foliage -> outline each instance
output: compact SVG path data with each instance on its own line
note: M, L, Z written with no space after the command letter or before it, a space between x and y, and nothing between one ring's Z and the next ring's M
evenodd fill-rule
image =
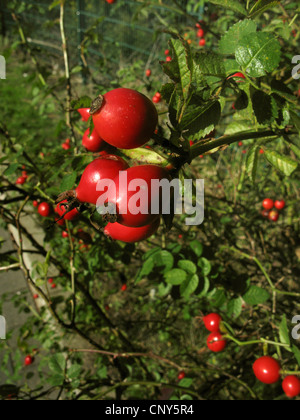
M299 313L299 204L300 108L297 81L291 77L292 57L297 54L299 31L294 15L297 4L292 1L208 1L201 25L205 31L206 47L199 47L195 14L203 2L189 1L186 9L177 1L139 1L131 24L152 16L154 29L152 43L156 42L162 32L169 37L168 44L159 46L162 52L168 48L173 61L167 62L150 56L146 65L143 56L119 64L110 59L119 53L118 46L104 58L96 72L90 69L88 46L97 41L95 28L105 24L103 19L96 17L87 30L83 47L86 66L78 64L64 43L64 1L55 1L50 8L56 22L46 21L51 33L61 37L63 46L58 58L50 52L34 47L29 41L30 29L23 25L26 13L35 6L13 1L7 6L14 15L16 33L0 42L8 64L8 79L1 80L0 127L1 149L0 207L2 227L15 226L19 236L29 244L25 249L20 241L17 254L1 253L1 270L21 268L33 294L40 295L35 302L23 293L17 296L2 294L1 305L12 299L19 310L30 314L20 331L16 351L12 346L11 331L7 340L0 343L3 353L1 369L8 379L0 389L1 399L161 399L167 387L171 399L283 399L280 383L269 388L256 382L251 367L256 358L266 353L279 359L284 371L299 371L300 346L291 336L293 316ZM152 150L117 151L130 162L168 162L174 166L180 179L205 179L205 220L201 226L185 226L186 214L164 220L157 235L139 245L109 241L97 228L92 206L85 206L78 221L53 226L54 216L42 221L32 204L33 200L46 201L53 205L58 194L76 186L85 167L96 157L81 148L81 139L87 127L76 111L97 95L119 86L134 88L150 96L160 91L164 100L157 106L160 117L158 131L149 144ZM222 330L228 342L226 350L217 356L208 351L201 317L210 312L219 312L224 320ZM276 225L261 216L261 202L267 196L286 199L287 205ZM39 243L28 227L28 216L44 234L43 244ZM35 355L35 363L26 371L21 360L27 354ZM29 177L24 185L15 185L16 178L25 168ZM169 13L166 17L158 16L156 6L163 3ZM28 270L24 255L31 250L34 267ZM39 386L30 386L32 368L39 376ZM68 137L72 148L66 151L61 146ZM153 68L151 79L145 77L145 68ZM48 280L53 277L58 288L52 290ZM178 382L177 375L183 369L187 376ZM230 77L236 72L242 72L245 79ZM112 7L124 7L124 1L118 0ZM62 230L68 230L69 239L62 239ZM13 373L7 368L12 357ZM122 284L127 284L127 291L121 291Z

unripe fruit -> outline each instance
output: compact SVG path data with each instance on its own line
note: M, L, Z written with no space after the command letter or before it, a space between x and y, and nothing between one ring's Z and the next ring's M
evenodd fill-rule
M101 194L102 193L96 190L97 184L100 180L107 179L113 180L119 175L119 171L123 171L128 168L128 164L121 158L117 156L111 155L105 155L107 156L100 157L96 159L87 166L83 173L79 184L76 190L76 198L81 202L85 202L90 203L96 205L98 199Z
M49 204L45 202L39 204L38 209L38 213L43 217L48 217L51 213L51 208Z
M109 223L104 230L105 235L109 237L114 240L119 240L126 243L133 243L140 242L147 239L153 235L158 229L160 225L160 219L158 218L155 222L150 225L145 226L136 228L134 227L129 227L122 225L118 223Z
M213 332L219 332L220 323L222 320L221 316L219 314L215 313L211 313L203 318L203 321L205 326L208 331Z
M256 360L254 364L253 365L253 370L255 375L257 379L263 383L268 384L273 384L277 382L280 378L280 370L281 368L278 362L273 358L268 356L264 356Z
M293 398L298 396L299 394L300 396L300 381L298 377L293 375L289 376L288 376L283 380L282 387L284 392L288 398Z
M207 345L209 349L213 352L217 353L222 352L225 348L227 343L226 340L224 340L220 332L214 332L210 334L207 339Z
M154 131L158 122L158 116L156 108L148 98L135 90L123 88L119 88L106 93L103 97L103 101L99 109L99 104L93 114L93 120L96 131L101 138L112 146L122 149L133 149L141 146L148 142Z
M267 210L271 210L274 206L274 203L272 199L267 198L263 200L262 204L263 208Z
M100 152L107 144L101 139L96 130L93 130L92 134L90 135L89 136L90 130L91 129L87 129L84 134L82 141L82 146L89 151L96 153L96 152Z

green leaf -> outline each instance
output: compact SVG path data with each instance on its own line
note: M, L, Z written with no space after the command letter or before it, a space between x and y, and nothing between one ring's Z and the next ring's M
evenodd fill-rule
M185 281L181 283L180 288L180 292L181 296L187 299L197 288L199 283L199 277L195 274L193 275L188 277Z
M254 113L259 124L269 124L273 122L278 116L278 111L277 106L275 100L271 96L260 90L256 90L252 96L252 102Z
M165 274L165 279L167 283L174 285L179 285L185 281L187 277L187 273L183 270L179 269L177 269L176 268L169 271Z
M297 169L298 165L298 163L289 157L288 156L284 156L275 151L266 150L264 155L265 157L269 162L273 166L282 173L287 176L289 176Z
M207 293L210 287L210 282L208 278L209 277L204 276L203 281L203 287L202 291L196 296L201 297L206 296Z
M174 259L173 255L170 252L163 250L162 251L155 253L152 258L155 265L157 267L163 272L161 273L165 273L168 271L173 268L174 263Z
M251 10L250 9L249 17L252 18L252 19L257 17L269 9L278 5L281 2L278 0L258 0Z
M47 379L48 383L54 387L59 386L60 386L64 383L65 377L61 374L56 374L51 376Z
M250 305L256 305L264 303L270 298L270 294L264 289L257 286L252 285L244 295L243 298L246 303Z
M73 364L68 370L67 375L70 379L74 379L78 377L79 377L82 367L78 364Z
M195 67L199 73L204 76L212 76L220 78L226 78L226 73L223 56L219 54L212 52L205 52L201 53L195 54Z
M70 174L65 176L62 181L60 185L60 190L63 191L71 190L74 186L77 178L77 172L74 172Z
M18 162L13 164L9 165L4 172L3 175L8 176L13 174L18 170L19 166Z
M212 267L211 268L211 264L206 258L202 257L202 258L198 260L198 267L200 267L202 271L203 276L207 276L210 272Z
M238 318L240 315L242 311L242 305L243 303L241 298L235 298L237 299L232 299L228 302L227 309L227 313L228 317L232 317L234 319Z
M231 27L221 39L219 45L220 52L223 54L234 54L242 38L249 34L257 31L257 24L253 21L246 19L247 20L240 21Z
M148 258L150 259L146 260L138 274L135 281L135 284L139 283L142 279L148 276L152 271L154 267L154 262L152 258Z
M66 365L66 360L64 355L58 353L50 358L48 365L51 370L55 373L59 375L64 375L64 373Z
M300 368L300 352L299 348L295 345L292 345L292 350L299 366Z
M263 32L253 33L248 35L241 40L235 54L236 60L241 67L252 77L261 77L271 72L279 66L281 53L280 49L280 45L276 38L272 34Z
M191 250L194 252L197 257L200 257L202 255L203 251L203 245L197 240L195 240L191 242L190 245Z
M86 108L90 108L91 106L92 100L91 98L87 96L84 96L76 100L71 101L71 105L72 109L77 110L77 109Z
M180 380L179 384L181 387L190 388L193 382L193 379L191 378L182 378L184 379Z
M186 101L189 97L192 79L193 69L193 61L191 57L189 46L187 43L185 43L178 39L173 39L169 42L171 42L173 49L173 60L176 59L178 63L181 85L183 96Z
M287 344L290 345L291 343L290 338L290 334L288 328L286 315L284 314L282 318L282 320L280 324L279 331L280 342L283 344Z
M143 148L137 148L135 149L128 150L122 149L120 149L123 155L124 155L137 162L138 163L143 163L160 165L165 166L168 164L168 161L164 158L154 151L149 149Z
M218 123L220 119L221 115L221 107L219 101L212 101L206 104L200 106L195 97L193 97L188 106L185 112L179 127L181 131L185 131L185 135L189 137L192 140L202 138L211 132Z
M247 12L243 5L242 5L240 1L236 0L209 0L209 3L211 3L222 7L222 10L230 9L245 16L247 15Z
M178 267L182 269L188 273L189 274L195 274L197 272L197 268L195 264L192 261L188 260L180 260L178 263Z
M257 171L258 161L259 151L259 147L257 146L252 146L249 151L247 156L246 163L246 170L251 181L253 183L255 182Z

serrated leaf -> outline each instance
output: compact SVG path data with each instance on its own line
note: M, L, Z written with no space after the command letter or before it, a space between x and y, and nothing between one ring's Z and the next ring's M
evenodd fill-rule
M191 85L193 72L193 61L190 54L189 47L187 43L183 43L180 39L173 39L169 42L171 42L173 49L173 60L177 59L180 78L182 92L184 99L187 100L189 96L190 92Z
M198 67L198 72L204 76L212 76L220 78L226 78L226 72L223 57L222 55L212 52L205 52L196 54L194 59L195 63L195 68Z
M188 277L185 281L181 283L180 288L180 293L182 297L187 298L197 289L199 282L199 277L195 274L193 275Z
M74 379L78 377L80 374L82 368L81 365L75 364L68 369L67 375L70 379Z
M243 5L242 5L240 1L236 0L209 0L209 3L211 3L222 7L223 10L229 9L241 14L245 16L247 15L247 12Z
M251 147L248 153L246 161L246 170L249 177L252 183L254 183L256 178L258 162L259 149L258 146L255 146Z
M238 318L240 315L242 311L242 305L243 303L241 298L235 298L237 299L232 299L228 302L227 309L227 313L228 317L232 317L234 319Z
M184 114L179 127L183 131L185 131L185 135L189 137L192 140L202 138L209 134L214 128L218 123L221 117L221 107L219 101L212 101L208 103L203 105L199 105L194 97L189 104Z
M77 178L77 174L78 173L74 172L70 174L65 176L64 177L60 185L60 190L63 191L71 190L74 186Z
M271 8L276 6L281 2L278 0L258 0L251 10L250 9L249 17L253 19L259 16L266 11Z
M253 21L248 19L244 19L246 20L240 21L231 27L221 39L219 45L220 52L223 54L234 54L237 47L238 47L240 40L244 37L249 34L257 31L257 24Z
M282 155L275 151L266 150L264 155L265 157L268 161L273 166L282 173L287 176L289 176L297 169L298 165L298 163L289 157L287 156Z
M50 358L48 365L51 370L55 373L59 375L63 375L65 370L66 364L66 360L64 355L58 353Z
M289 345L291 344L290 339L290 334L288 328L286 315L284 314L282 318L282 320L280 324L279 331L280 342L283 344L287 344Z
M274 121L278 116L278 110L275 101L271 96L260 90L256 90L253 94L251 100L252 98L252 104L254 113L259 124L269 124Z
M244 295L243 298L246 303L250 305L256 305L265 303L270 298L270 294L264 289L260 287L252 285Z
M175 268L167 272L164 277L165 277L166 282L169 284L175 285L179 285L185 281L187 277L187 273L183 270Z
M236 60L241 67L252 77L259 77L263 76L277 68L280 62L280 58L281 54L280 45L276 38L272 34L264 32L257 33L253 33L248 35L241 40L235 54Z

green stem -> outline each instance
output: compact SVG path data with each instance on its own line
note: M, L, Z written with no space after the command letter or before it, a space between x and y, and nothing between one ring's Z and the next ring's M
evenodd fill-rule
M192 160L198 157L198 156L216 148L231 144L237 142L245 140L250 140L266 138L274 138L279 137L284 133L279 132L275 132L270 130L265 130L263 131L247 131L236 134L226 136L225 135L217 139L213 139L206 142L205 143L201 142L191 147L191 158ZM296 132L291 134L297 134Z

